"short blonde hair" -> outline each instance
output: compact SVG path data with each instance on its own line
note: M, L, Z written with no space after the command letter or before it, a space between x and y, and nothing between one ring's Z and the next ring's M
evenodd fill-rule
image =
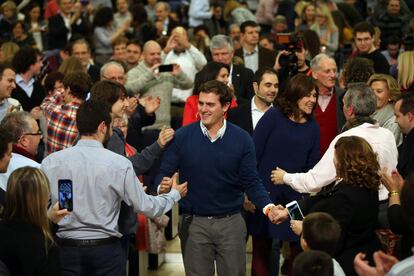
M331 32L339 31L333 19L330 11L326 6L322 6L318 5L315 10L316 14L319 14L325 16L328 28ZM315 25L318 27L319 27L316 20L314 24Z
M398 83L402 89L407 89L413 84L414 80L414 70L412 70L412 67L414 63L414 51L406 51L404 52L399 54L398 59Z
M3 63L11 63L15 54L19 51L20 48L16 43L12 42L6 42L1 45L1 50L3 53Z
M373 82L378 81L383 81L387 83L388 93L389 91L389 96L392 102L396 102L399 98L401 94L400 89L396 80L392 76L384 74L373 74L366 83L370 86L371 86Z

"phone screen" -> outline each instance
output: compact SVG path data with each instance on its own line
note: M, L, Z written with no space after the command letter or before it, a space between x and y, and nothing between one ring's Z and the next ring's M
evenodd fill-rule
M159 68L159 72L172 72L173 70L173 64L167 64L165 65L160 65Z
M58 180L58 193L59 209L66 209L69 211L73 211L73 195L72 180L68 179L62 179Z
M287 209L290 216L291 220L303 220L303 216L301 212L300 208L297 202L295 202L295 203L289 206L287 206Z

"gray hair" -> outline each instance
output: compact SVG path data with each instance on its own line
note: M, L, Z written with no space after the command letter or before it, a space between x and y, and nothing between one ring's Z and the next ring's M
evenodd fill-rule
M32 132L32 126L31 124L33 119L34 119L31 114L25 111L18 111L16 112L12 112L7 114L3 119L0 126L3 127L8 130L12 137L13 143L17 143L19 139L23 134Z
M155 8L157 8L157 6L162 5L163 5L167 12L170 12L171 10L170 6L167 2L161 1L160 1L156 3Z
M213 49L222 48L227 47L230 52L231 50L231 53L234 49L233 46L233 42L231 38L229 36L218 34L220 35L217 35L213 36L210 42L210 51L212 52Z
M360 82L358 83L354 83L350 84L346 93L345 94L343 99L345 107L352 106L353 110L355 116L361 116L366 117L370 116L375 112L377 104L377 100L375 94L371 88L365 83Z
M317 55L310 61L310 66L313 72L314 71L318 71L320 68L320 66L319 66L322 60L327 59L329 59L336 63L334 59L328 55L323 53L321 53Z
M123 74L125 74L125 70L123 66L119 62L115 61L110 61L106 63L101 67L100 72L100 78L102 78L105 74L105 72L108 68L109 67L113 65L114 66L116 66L120 68L123 72Z

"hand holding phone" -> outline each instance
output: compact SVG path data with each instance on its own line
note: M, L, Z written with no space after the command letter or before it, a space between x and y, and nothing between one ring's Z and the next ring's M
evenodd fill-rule
M291 220L298 220L300 221L304 219L303 213L302 212L297 201L296 200L287 204L286 207L288 211L289 217L290 215Z
M72 180L68 179L59 179L58 182L58 195L59 209L66 209L69 211L73 211L73 189Z

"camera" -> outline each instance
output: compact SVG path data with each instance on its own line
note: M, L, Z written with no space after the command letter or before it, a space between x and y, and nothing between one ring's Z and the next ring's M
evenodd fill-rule
M278 46L278 51L284 50L289 53L286 55L280 55L278 60L280 68L288 68L290 72L297 70L298 64L297 66L298 59L296 55L296 51L302 51L304 44L303 39L296 37L291 33L279 33L275 35L275 40Z

